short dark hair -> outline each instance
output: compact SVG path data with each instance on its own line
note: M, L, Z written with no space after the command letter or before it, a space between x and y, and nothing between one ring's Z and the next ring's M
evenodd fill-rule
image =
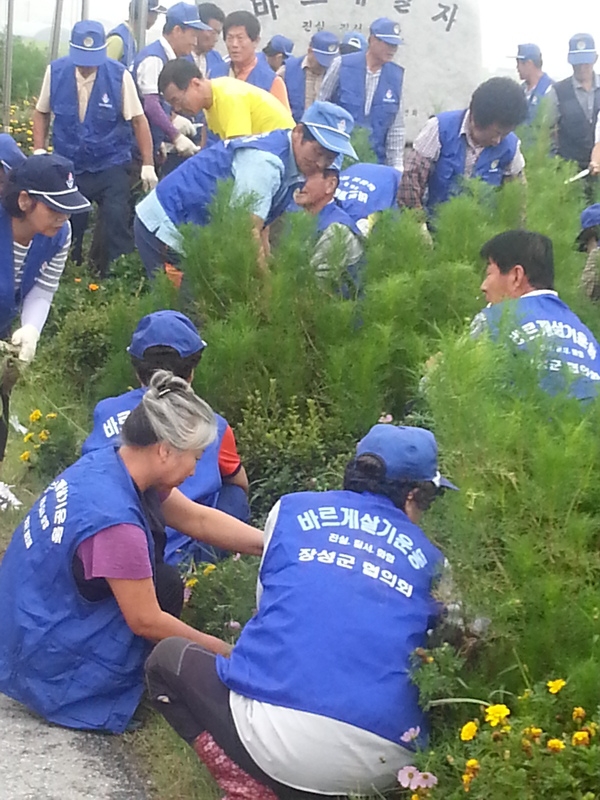
M162 33L165 34L171 33L175 27L179 27L183 29L185 27L178 22L172 21L167 20L163 27Z
M2 206L11 218L16 218L21 219L25 216L25 212L20 208L18 200L20 195L23 190L19 188L13 180L11 180L12 172L6 178L1 190L1 196L0 201ZM36 198L31 198L36 205L37 203Z
M302 129L302 142L311 142L318 141L314 135L307 126L303 123L297 123Z
M142 358L130 355L132 365L141 383L146 386L150 384L153 374L159 370L165 370L180 378L189 381L194 370L198 365L202 356L202 350L183 358L172 346L158 345L146 349Z
M215 4L210 2L206 2L198 4L198 11L200 20L206 24L209 24L210 19L214 19L224 24L225 19L225 15L221 8Z
M269 57L282 54L281 53L281 52L282 51L274 49L270 42L262 49L262 51L265 56Z
M532 62L536 67L541 69L543 66L543 59L541 55L539 56L541 57L532 58L530 59Z
M338 185L339 187L340 175L339 170L332 168L327 168L323 170L323 177L328 178L332 177L336 179L336 189Z
M248 36L252 41L256 41L260 38L261 26L258 18L248 11L240 10L228 14L223 23L223 38L225 39L230 28L239 26L244 27Z
M527 114L527 102L522 88L513 79L502 77L494 77L481 84L473 93L470 105L470 112L476 125L481 128L486 128L495 123L512 130L525 121Z
M421 510L428 510L436 496L443 494L443 489L437 487L431 482L390 480L385 477L385 466L383 462L378 456L370 455L362 455L352 459L346 467L343 485L344 490L359 493L367 493L385 496L392 501L397 508L404 510L410 492L414 492L414 501Z
M509 230L494 237L484 244L480 252L483 259L495 262L502 274L506 274L517 265L521 265L531 286L541 290L552 290L554 286L554 270L553 247L551 239L539 233L522 230Z
M202 79L202 74L197 65L186 58L181 57L173 60L167 61L159 76L158 83L159 93L164 94L165 89L171 84L174 84L178 89L183 90L187 89L193 78L197 78Z

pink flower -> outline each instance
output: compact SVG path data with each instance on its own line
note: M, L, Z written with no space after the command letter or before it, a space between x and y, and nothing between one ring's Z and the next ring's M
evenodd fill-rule
M387 414L383 413L377 422L385 424L389 424L393 422L393 417L391 414Z
M415 740L419 737L421 729L418 725L416 728L412 727L402 734L400 741L407 743L411 742Z
M427 772L422 772L419 777L419 788L429 789L437 785L438 781L437 777L431 773Z
M184 590L184 604L188 604L190 600L192 595L192 591L190 587L185 587Z
M228 623L228 627L232 630L239 630L241 629L241 625L238 621L232 620Z
M406 766L398 772L397 777L398 781L403 788L407 788L414 790L421 787L421 774L417 768L413 766Z
M233 557L232 559L235 563L235 561L239 561L241 558L241 553L236 553Z

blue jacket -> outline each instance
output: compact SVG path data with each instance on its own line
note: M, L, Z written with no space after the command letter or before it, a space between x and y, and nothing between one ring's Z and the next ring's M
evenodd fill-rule
M365 219L374 214L397 206L397 196L401 175L395 168L378 164L358 163L351 166L341 173L339 186L336 195L336 203L356 222Z
M224 77L228 75L229 71L229 65L224 60L222 56L216 50L212 49L205 53L207 68L207 74L205 77L209 78Z
M0 205L0 332L5 332L19 312L24 298L34 286L35 280L44 264L52 259L62 249L66 242L69 234L69 223L65 222L58 234L52 238L39 234L34 237L26 257L19 290L15 290L12 220L8 213Z
M361 236L361 232L356 223L335 201L333 201L324 206L319 213L318 217L317 230L322 233L331 225L336 223L346 226L357 236Z
M94 173L101 172L111 167L127 164L131 161L133 139L131 123L125 120L122 114L122 90L125 67L117 62L109 59L98 69L84 122L80 122L74 62L67 56L51 63L51 109L54 115L53 132L53 144L55 152L73 161L76 173L90 172Z
M539 290L519 298L492 305L482 311L474 320L474 333L479 333L479 322L485 321L492 337L496 340L501 334L505 318L510 327L509 337L512 343L520 349L526 350L541 347L543 357L543 372L540 384L544 390L553 395L568 388L569 395L583 401L594 398L600 389L600 348L594 336L571 309L553 291ZM571 382L567 382L567 376L571 377Z
M123 54L120 61L128 70L132 68L137 52L137 45L134 36L126 23L121 23L113 29L107 34L107 38L113 36L119 36L123 42Z
M284 80L287 88L289 100L293 118L297 123L300 122L305 110L306 98L306 74L302 66L305 56L299 57L289 57L285 63L285 69Z
M272 86L276 76L276 74L269 65L266 59L257 58L257 63L246 79L246 82L264 90L270 92Z
M437 117L439 122L439 135L441 147L440 155L428 183L428 206L431 211L438 203L447 201L450 197L459 193L461 188L461 180L464 175L466 159L466 136L459 133L467 110L459 110L440 113ZM515 157L519 141L516 135L511 132L496 146L484 148L476 163L473 174L473 178L479 178L489 185L499 187L502 183L504 172Z
M351 113L357 126L366 127L370 132L370 142L380 164L386 164L386 145L388 133L395 120L400 107L403 85L404 69L398 65L390 62L383 65L369 114L365 116L366 86L366 52L361 51L342 56L339 77L339 84L334 101Z
M539 104L546 95L549 89L555 82L544 72L538 83L531 93L528 98L528 110L526 122L527 124L531 124L534 120L539 110Z
M286 167L292 157L289 131L277 130L267 134L236 138L223 142L218 142L185 161L179 168L161 180L155 190L157 198L172 222L177 226L187 223L206 225L209 221L209 207L215 195L218 182L231 178L233 157L238 149L249 148L270 152L280 158ZM265 224L268 225L285 211L296 186L291 186L282 199L272 206Z
M411 727L421 727L420 745L425 745L427 721L418 703L418 690L410 677L412 651L426 643L426 633L440 611L431 594L432 584L441 569L443 557L419 528L384 496L338 491L287 495L282 498L278 518L259 571L263 590L258 612L244 629L229 659L217 658L217 669L222 682L232 691L258 701L332 718L399 743L401 735Z
M95 450L118 445L121 428L131 412L141 401L146 390L143 386L118 396L103 399L96 405L92 432L83 444L82 451L84 455ZM184 495L195 502L214 507L218 500L220 490L223 484L219 464L219 456L222 439L228 427L227 421L217 413L217 438L203 453L197 464L194 475L187 478L179 487ZM165 562L177 564L189 553L193 552L196 541L174 529L166 526Z
M78 729L124 731L143 694L143 665L152 645L130 630L113 595L93 603L83 599L76 586L72 563L79 544L104 529L117 524L134 524L145 531L150 555L153 562L153 542L138 492L121 459L113 448L104 448L82 458L51 483L16 530L0 566L0 690L51 722Z

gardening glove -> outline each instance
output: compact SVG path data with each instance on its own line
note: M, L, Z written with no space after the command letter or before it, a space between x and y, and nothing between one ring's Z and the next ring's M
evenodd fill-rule
M186 136L180 133L174 140L173 144L178 154L189 158L199 152L200 148L194 144L194 142Z
M173 125L179 132L185 136L192 137L196 135L196 129L193 123L187 118L181 115L175 115L171 120Z
M15 331L12 337L12 344L19 350L18 355L19 360L28 364L32 362L35 356L38 341L40 334L38 330L31 324L26 324Z
M424 221L421 226L421 230L423 238L425 242L429 247L433 247L434 243L431 234L427 225Z
M143 188L145 192L148 192L155 188L158 182L158 177L157 177L155 169L153 165L144 165L141 169L141 179Z
M43 148L38 148L40 149L35 149L32 154L35 155L42 155L47 154L47 150Z

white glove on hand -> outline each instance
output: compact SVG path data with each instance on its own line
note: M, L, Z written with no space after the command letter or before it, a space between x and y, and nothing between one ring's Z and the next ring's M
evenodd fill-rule
M173 144L178 154L187 157L195 155L201 149L195 145L193 141L183 134L179 134L173 142Z
M144 165L141 169L141 179L144 191L148 192L155 188L158 182L158 177L157 177L155 169L153 165Z
M196 133L196 129L193 123L187 118L181 115L175 115L171 121L175 128L182 134L189 137L193 137Z
M43 148L38 148L40 149L35 149L32 154L35 155L42 155L47 154L47 150Z
M37 345L40 335L37 329L32 324L25 324L24 326L15 331L12 337L12 345L19 348L18 359L28 364L32 362L35 356Z

